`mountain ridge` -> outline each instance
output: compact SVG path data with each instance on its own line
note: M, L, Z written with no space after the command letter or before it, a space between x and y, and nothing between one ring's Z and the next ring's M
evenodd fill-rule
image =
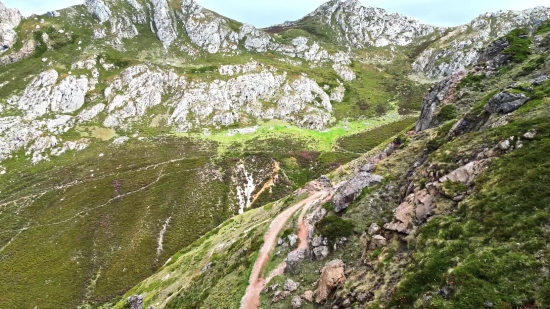
M17 12L0 6L1 25L0 39L9 43L0 55L0 275L0 287L6 292L0 300L0 308L110 307L114 301L121 307L129 305L118 297L124 293L145 294L145 301L178 307L195 304L235 303L238 294L222 287L226 285L241 288L263 233L264 223L294 200L292 193L311 189L321 175L329 174L336 183L345 184L333 207L326 206L311 223L329 213L320 229L328 239L317 239L312 249L315 259L325 258L346 241L331 237L350 230L349 220L359 219L350 255L370 257L382 253L392 281L373 292L379 301L387 301L402 268L391 263L390 251L371 251L370 237L365 246L358 237L371 221L391 229L376 239L378 245L395 233L412 232L403 222L417 214L390 215L402 203L399 213L412 208L429 217L432 204L419 205L416 201L434 193L442 212L465 187L438 181L443 176L453 177L465 170L476 175L496 156L506 155L496 143L530 146L527 138L521 138L546 112L544 75L548 66L548 22L538 23L547 18L549 9L491 15L461 29L433 29L401 16L359 6L357 1L330 2L318 14L264 31L217 14L192 1L140 0L87 0L87 4L19 20ZM360 284L357 293L344 289L335 301L366 302L371 288ZM356 188L373 173L365 158L380 162L375 171L385 180L364 192ZM411 260L401 238L392 239L391 248L406 262ZM170 272L181 264L175 260L183 254L188 265L176 276ZM234 229L229 235L221 224L235 215ZM309 275L321 270L298 263L291 263ZM358 45L364 38L385 46ZM499 112L525 104L507 117ZM496 135L489 143L482 140L485 132ZM366 272L378 281L387 274ZM281 262L287 251L283 250L272 262ZM475 143L463 145L468 136L476 136ZM479 154L481 164L466 165ZM416 122L419 133L406 135ZM419 299L412 289L406 301ZM522 121L521 131L508 119ZM413 69L419 59L423 59L421 71ZM224 230L211 244L217 227ZM372 197L376 207L364 207ZM417 227L421 227L427 217L421 215ZM197 283L186 291L189 279ZM349 204L351 197L363 202ZM228 263L220 273L221 260ZM157 291L164 283L171 288ZM302 278L311 283L318 277ZM544 143L544 126L539 135ZM227 235L236 245L223 240Z

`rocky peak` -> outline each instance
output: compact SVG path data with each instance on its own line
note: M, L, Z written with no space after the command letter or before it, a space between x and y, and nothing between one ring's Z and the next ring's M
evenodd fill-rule
M500 11L482 14L467 24L452 29L430 47L423 51L413 65L416 70L424 72L429 77L440 77L464 69L477 62L483 49L496 39L503 36L516 28L524 28L531 30L536 27L545 20L550 19L550 7L541 7L543 6L521 11Z
M10 9L6 7L1 1L0 3L0 53L8 49L15 43L17 35L14 29L18 26L21 21L23 17L18 9Z
M428 35L441 28L431 26L423 24L419 21L396 13L392 14L388 14L384 9L371 7L365 7L357 0L349 0L345 1L333 0L322 5L317 9L305 18L316 18L328 25L335 31L340 41L357 48L362 48L369 45L378 47L392 45L407 45L417 38Z
M89 12L101 23L108 21L112 14L110 8L102 1L104 0L85 0L85 4L88 9Z

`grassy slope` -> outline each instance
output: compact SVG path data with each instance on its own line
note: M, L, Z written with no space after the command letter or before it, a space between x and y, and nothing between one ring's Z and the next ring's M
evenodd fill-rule
M3 205L0 224L5 228L0 234L2 263L0 267L6 275L0 282L0 286L10 286L2 307L27 307L27 295L33 295L37 305L55 306L61 304L95 303L105 301L121 293L156 270L166 259L179 249L187 245L230 216L234 210L228 208L231 189L226 177L222 183L204 177L213 169L229 175L234 157L262 156L279 160L291 187L281 183L270 193L263 194L256 205L261 205L289 194L291 189L300 187L308 181L356 157L341 150L331 151L337 143L340 135L395 119L390 117L376 121L351 123L349 132L340 127L323 133L276 125L273 136L262 133L229 137L220 133L209 138L175 137L153 138L148 141L133 141L121 147L108 146L107 142L96 141L90 149L76 154L67 154L57 159L34 166L28 166L28 161L22 157L4 162L10 172L5 177L0 190ZM164 250L160 256L156 257L157 237L167 217L171 217L170 226L164 238ZM120 199L115 199L113 183L116 179L122 183L121 194L132 193ZM393 134L391 130L376 133L372 138L385 139ZM80 183L66 188L60 186L74 182ZM47 265L48 271L40 271Z
M5 292L0 302L1 308L54 307L65 306L74 307L84 301L89 302L105 301L131 287L136 280L146 277L179 248L187 245L229 217L233 212L228 206L229 184L207 179L201 174L208 171L209 156L215 154L215 146L183 140L164 139L156 142L142 142L116 148L108 147L94 147L75 156L69 155L54 163L21 170L4 178L1 186L2 210L0 222L3 228L0 233L1 277L0 284ZM170 229L164 237L164 251L157 257L157 238L164 223L170 217ZM113 181L121 182L120 197L115 193ZM204 183L199 188L195 183Z
M547 154L550 149L550 81L529 94L534 98L509 117L509 124L500 127L473 132L449 141L444 138L457 119L450 120L440 127L403 140L405 146L377 166L376 173L384 175L385 179L381 186L364 191L362 196L341 216L354 223L354 235L327 259L342 258L352 269L345 287L338 291L338 296L346 298L352 293L373 293L367 304L369 308L393 307L402 308L480 308L492 304L494 308L545 308L550 306L550 283L548 274L549 246L548 188L550 184L548 178L550 162ZM437 198L436 216L416 231L414 237L402 237L390 234L389 245L382 249L365 249L362 235L372 222L382 225L393 216L392 211L400 202L400 188L408 179L421 186L430 172L443 175L458 167L458 162L464 159L472 160L476 154L511 136L521 136L532 128L538 132L534 141L524 141L524 146L493 161L487 171L477 180L473 189L465 201L456 203L443 198ZM207 308L221 304L209 302L208 299L222 300L229 304L237 304L242 293L235 293L234 286L241 286L247 274L243 268L237 276L215 267L213 271L218 276L226 276L211 283L209 275L201 275L188 293L182 292L169 303L179 306L201 306ZM524 82L531 77L525 75L525 67L531 65L529 61L503 69L498 76L466 86L467 93L456 102L457 110L463 111L471 109L468 117L478 117L494 90L510 84L514 81ZM295 272L286 275L301 283L295 295L315 288L316 273L325 262L309 262L300 264ZM154 287L153 293L142 284L126 295L142 293L147 297L161 299L166 284L162 282L163 272L148 279L147 284ZM345 177L365 160L361 158L335 171L331 176L337 181ZM430 156L412 176L408 171L426 150ZM274 305L265 294L261 303L272 308L288 308L290 298ZM223 249L215 257L230 264L236 259ZM226 237L227 231L216 230L218 239ZM340 141L362 139L353 135ZM280 257L269 263L275 266ZM282 282L285 278L276 278L275 282ZM304 304L305 308L312 308L311 304ZM178 263L187 263L188 257Z
M99 303L118 296L139 281L153 273L172 254L186 246L233 214L234 209L228 207L231 189L226 178L222 183L205 178L201 172L217 169L228 175L234 157L247 158L252 154L280 160L287 183L276 186L271 194L262 194L255 207L287 195L293 189L357 157L357 149L341 144L340 138L400 119L393 106L407 107L411 100L419 102L419 95L411 96L409 90L416 89L419 94L425 86L404 86L404 91L395 92L395 82L407 75L398 65L389 67L355 62L353 68L358 76L357 80L346 84L346 101L334 104L336 126L325 132L303 130L277 122L263 125L257 134L229 138L220 134L198 140L164 137L145 142L133 142L119 148L110 147L107 142L95 138L89 149L77 154L71 153L36 166L30 166L22 151L2 164L8 171L0 184L0 274L0 288L6 291L0 302L1 308L72 307L85 303ZM10 94L20 92L37 73L48 68L45 63L55 61L54 68L64 77L71 69L71 64L93 54L119 65L119 69L111 71L100 70L100 82L83 107L88 108L97 101L93 95L101 94L107 83L126 66L147 63L174 70L190 79L209 80L222 77L205 69L213 65L245 63L254 59L295 76L305 73L322 85L335 85L337 76L328 63L312 69L309 65L293 66L279 61L280 55L248 53L232 57L204 54L197 59L191 59L173 47L166 51L147 29L138 29L142 35L126 42L126 52L120 52L90 39L93 20L82 5L62 12L62 18L37 17L46 20L39 31L49 33L55 46L53 50L38 49L33 56L23 61L3 67L0 73L0 82L9 81L2 89L1 103ZM136 124L132 131L151 137L170 130L164 127L152 128L145 122ZM31 38L39 21L26 18L18 30L23 37ZM170 226L164 238L164 251L156 257L157 237L165 221L171 216ZM121 194L128 193L123 199L115 199L113 183L116 179L122 183ZM71 39L57 35L50 29L51 25L74 34ZM81 133L72 131L63 136L64 141L81 139ZM383 140L395 132L391 130L378 132L374 140ZM97 131L98 121L78 131ZM85 14L79 23L71 22L71 16ZM323 46L333 52L338 49L324 41ZM387 113L386 117L374 118L382 110ZM2 115L12 115L14 111L7 109ZM74 186L58 187L79 180ZM72 74L86 73L72 70ZM406 108L406 113L417 108ZM119 131L120 136L130 133ZM141 46L151 47L144 51Z
M153 276L144 281L129 291L114 308L124 307L127 297L137 294L143 294L145 298L145 304L167 308L237 308L246 287L250 269L254 260L256 251L260 246L260 240L272 217L286 206L294 203L296 198L288 197L278 202L253 210L229 220L194 244L178 253L163 267ZM312 276L314 268L322 264L323 262L301 264L298 272L314 281L317 276ZM268 268L278 264L289 250L282 249L281 254L270 262ZM285 230L292 230L296 228L296 219L289 221ZM394 133L382 135L378 132L373 138L389 139ZM203 273L199 271L209 262L213 263L211 269ZM347 258L356 257L356 249L342 255ZM340 174L344 167L336 172ZM406 128L410 130L410 123ZM288 306L287 301L282 304ZM334 175L331 177L343 177ZM403 128L400 124L396 126ZM377 128L372 131L377 132Z

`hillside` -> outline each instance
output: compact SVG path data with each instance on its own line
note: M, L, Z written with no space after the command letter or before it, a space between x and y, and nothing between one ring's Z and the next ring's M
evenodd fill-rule
M281 238L298 233L300 242L283 240L266 267L278 266L296 244L306 251L293 251L292 271L272 280L281 284L287 276L299 283L297 294L316 289L317 272L327 261L340 258L346 265L346 284L328 296L333 306L421 306L420 295L429 295L433 305L466 306L473 278L464 276L461 287L450 273L463 262L476 264L475 253L508 249L546 234L543 227L510 242L500 226L487 230L494 222L474 222L489 196L524 190L512 175L524 175L535 162L540 167L527 183L544 182L544 155L536 162L533 149L544 153L548 82L542 77L550 71L548 60L550 7L483 14L467 25L454 28L437 28L408 17L361 5L359 1L329 1L302 19L261 30L220 15L191 0L86 0L85 4L26 18L0 3L0 267L1 308L106 308L127 306L127 297L138 295L155 308L238 308L269 223L286 208L301 208L281 231ZM509 278L500 273L477 279L486 281L486 300L500 306L546 306L544 279L522 276L520 283L531 287L520 294L509 289ZM533 225L544 226L544 205L532 200L525 205L534 217L524 217L514 209L490 208L488 212L519 218L519 231ZM292 296L277 288L261 296L262 305L289 308ZM545 269L543 241L526 247L522 254L542 256L524 263ZM299 201L320 190L331 196L331 202L302 208ZM366 232L374 221L382 228L375 246ZM310 233L297 232L302 213ZM511 170L510 160L525 160L517 170ZM462 182L464 166L475 175ZM373 187L362 190L365 179L376 180ZM456 233L450 236L440 231L452 225ZM450 290L440 300L436 288ZM372 159L394 140L381 158ZM377 165L360 169L370 159ZM493 295L490 287L503 285ZM440 278L454 283L435 284ZM417 200L424 204L421 217ZM298 263L308 257L316 262ZM462 275L473 275L470 267ZM446 256L439 249L453 251Z
M314 181L286 198L233 218L172 257L158 272L129 291L113 308L120 308L130 303L162 308L249 308L242 298L248 285L252 283L251 271L260 249L269 240L270 223L275 217L307 197L329 191L330 199L302 206L279 232L268 263L261 271L260 307L269 308L401 308L547 308L550 304L548 224L548 160L550 97L550 28L543 26L534 38L517 29L481 52L485 55L493 53L467 73L459 72L435 85L424 99L422 112L415 126L410 127L359 158ZM520 44L515 38L529 44L511 53L506 48L494 49L504 41ZM297 240L303 223L308 230L305 247ZM525 58L520 57L525 50L534 51Z

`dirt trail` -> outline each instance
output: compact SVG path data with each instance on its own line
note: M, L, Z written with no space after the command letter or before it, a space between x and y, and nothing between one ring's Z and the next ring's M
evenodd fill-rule
M280 169L280 164L278 161L274 161L274 164L272 173L269 179L258 192L252 199L247 206L247 208L254 204L261 195L263 193L268 189L271 190L271 189L274 185L279 173Z
M308 208L318 200L324 197L327 193L322 191L314 193L307 198L287 209L273 220L269 228L264 237L264 243L259 252L258 257L253 267L248 286L245 294L241 301L241 309L259 309L260 295L266 284L266 280L260 276L262 270L266 265L275 246L279 232L296 211L303 207ZM300 241L299 247L307 246L307 230L303 221L303 217L306 211L303 211L300 217L299 225L300 225L299 233Z
M308 246L308 228L304 221L304 217L306 213L313 205L313 203L309 203L309 204L302 208L301 214L300 214L298 222L298 230L297 234L299 242L297 248L293 252L301 250L307 250ZM284 274L284 272L287 266L286 261L281 262L265 279L265 285L266 287L273 278Z

